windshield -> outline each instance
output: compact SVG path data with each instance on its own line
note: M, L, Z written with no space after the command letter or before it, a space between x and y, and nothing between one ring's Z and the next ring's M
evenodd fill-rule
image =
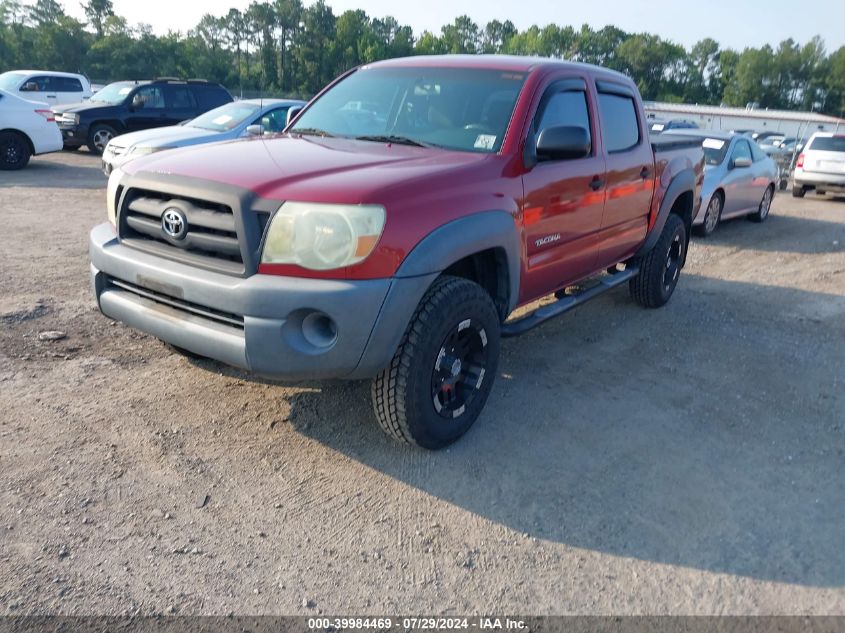
M209 111L186 124L186 126L220 132L224 132L232 129L238 126L248 119L252 119L259 113L260 109L258 105L241 103L236 102L234 103L229 103Z
M128 82L117 82L108 85L94 94L89 101L116 105L122 103L135 86L135 84Z
M710 138L705 138L702 144L705 158L705 164L713 166L721 164L723 161L727 152L728 146L727 140Z
M13 91L17 89L19 84L26 76L24 73L6 72L1 74L0 75L0 89L9 91Z
M845 152L845 136L835 136L831 137L817 137L813 140L808 149L813 150L841 152Z
M491 70L440 68L390 68L374 67L359 70L337 84L305 111L290 131L295 133L342 137L425 146L429 145L470 152L495 153L500 148L526 74Z

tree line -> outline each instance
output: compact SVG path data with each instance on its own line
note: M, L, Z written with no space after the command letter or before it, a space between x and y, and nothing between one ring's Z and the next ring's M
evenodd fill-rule
M845 116L845 45L829 54L819 36L802 44L787 38L775 47L768 45L738 51L722 47L712 38L703 39L689 49L651 33L629 33L612 26L597 29L550 24L519 31L510 20L494 20L481 27L465 14L441 28L440 33L425 31L418 35L392 17L373 18L361 10L349 10L337 16L323 0L305 6L301 0L253 1L246 10L231 9L224 15L205 14L191 31L155 35L149 25L129 25L125 19L115 14L111 0L89 0L83 4L86 22L68 16L58 0L38 0L30 5L16 0L1 0L0 5L0 70L29 67L82 72L96 81L172 76L188 78L200 77L226 85L233 92L309 97L340 73L359 64L408 55L458 53L499 53L562 58L610 67L634 77L645 99L664 101L739 106L755 103L761 107L820 111Z

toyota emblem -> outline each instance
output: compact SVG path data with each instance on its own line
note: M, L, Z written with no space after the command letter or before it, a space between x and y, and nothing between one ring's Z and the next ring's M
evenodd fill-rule
M188 224L185 214L179 209L171 207L165 210L162 216L161 224L163 232L169 237L173 239L180 240L184 238L187 233Z

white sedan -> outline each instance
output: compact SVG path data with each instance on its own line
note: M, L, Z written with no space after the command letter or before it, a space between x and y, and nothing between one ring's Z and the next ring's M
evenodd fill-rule
M63 146L62 135L55 121L54 116L47 103L26 100L0 89L0 144L0 170L14 170L21 169L27 165L32 155L60 151Z

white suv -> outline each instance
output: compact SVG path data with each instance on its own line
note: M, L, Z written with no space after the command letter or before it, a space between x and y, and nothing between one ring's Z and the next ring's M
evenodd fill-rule
M92 95L91 86L87 78L79 74L50 71L22 70L14 70L0 74L0 89L28 100L47 102L51 106L61 104L79 103L88 100Z
M845 135L822 132L817 132L810 139L797 159L793 177L792 196L802 198L808 190L815 189L816 193L823 194L828 191L840 193L845 192Z
M63 148L63 139L52 112L46 103L29 101L0 89L0 170L14 170L26 167L31 155L57 151Z

